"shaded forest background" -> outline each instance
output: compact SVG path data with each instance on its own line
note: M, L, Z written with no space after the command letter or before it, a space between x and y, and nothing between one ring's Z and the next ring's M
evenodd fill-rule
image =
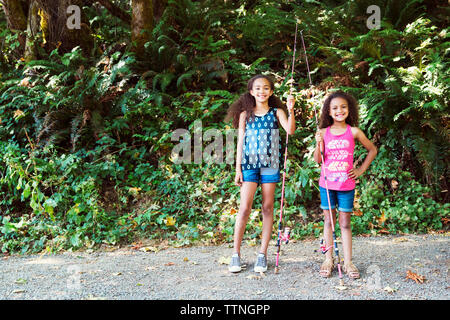
M297 132L290 138L286 194L285 223L293 228L293 238L319 236L323 227L319 206L318 181L319 169L312 159L315 125L313 108L319 109L326 93L339 88L353 94L360 102L360 127L377 146L379 153L369 170L359 180L352 223L354 234L392 234L416 232L446 232L449 220L448 188L449 130L449 7L447 1L431 0L310 1L156 0L0 0L0 244L2 252L34 252L96 247L101 244L129 243L145 238L164 240L178 246L199 242L218 243L232 240L234 221L239 202L239 188L234 186L234 163L173 164L170 153L177 142L170 141L172 132L181 127L193 133L193 121L200 119L204 132L212 127L224 131L232 125L223 121L228 107L245 89L248 79L256 73L270 74L276 81L276 94L285 98L288 88L296 20L305 37L313 84L309 88L303 50L298 46L294 77L295 85ZM261 233L260 207L261 194L257 193L245 240L255 244ZM366 24L370 4L381 7L381 28L369 30ZM68 29L68 22L75 23L76 9L67 10L72 4L80 8L79 29ZM356 150L357 163L362 161L366 152L360 145ZM276 193L275 214L279 213L280 187Z

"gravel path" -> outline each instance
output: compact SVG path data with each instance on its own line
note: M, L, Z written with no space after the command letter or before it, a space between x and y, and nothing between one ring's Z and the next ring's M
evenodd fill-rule
M138 250L131 247L89 252L66 252L61 254L20 256L0 256L0 300L55 299L69 299L82 300L86 299L139 300L145 299L160 300L196 299L207 300L305 300L333 299L346 300L449 300L449 248L450 238L448 234L442 235L413 235L393 237L354 237L353 250L354 262L361 272L361 279L355 280L344 277L344 286L340 286L336 270L330 279L322 279L318 273L323 256L313 250L318 248L318 241L299 241L283 245L279 274L274 274L275 248L273 243L269 250L269 269L265 275L256 274L252 270L258 247L245 245L242 249L242 259L247 268L239 274L229 274L226 264L232 250L229 245L211 246L198 246L186 248L169 248L155 252L155 247L142 247ZM408 270L425 277L424 283L418 283L405 277Z

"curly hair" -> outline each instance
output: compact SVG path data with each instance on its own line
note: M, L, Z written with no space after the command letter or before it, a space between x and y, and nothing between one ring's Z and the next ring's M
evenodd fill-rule
M274 84L273 80L269 77L265 75L260 74L253 77L248 81L247 88L247 92L241 95L238 100L232 103L228 110L225 120L227 123L231 118L234 129L239 127L239 119L241 112L246 111L246 120L249 120L250 118L254 118L254 109L256 106L256 100L250 93L253 87L253 83L258 79L263 78L267 80L270 84L271 90L274 91ZM268 101L269 107L280 108L286 112L288 111L285 105L279 98L272 94Z
M357 100L351 95L345 92L341 91L336 91L327 96L324 102L321 112L319 123L319 128L327 128L333 124L333 118L329 115L330 111L330 107L331 101L335 98L342 98L346 100L348 104L349 113L347 118L345 120L346 123L353 127L358 126L359 116L359 108Z

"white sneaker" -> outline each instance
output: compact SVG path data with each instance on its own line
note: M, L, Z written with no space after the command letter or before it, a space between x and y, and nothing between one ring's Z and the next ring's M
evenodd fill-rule
M236 253L232 255L229 267L229 271L233 273L235 273L240 272L242 268L241 267L240 256Z
M260 273L261 272L266 272L267 270L267 261L266 257L263 253L259 253L254 268L254 272Z

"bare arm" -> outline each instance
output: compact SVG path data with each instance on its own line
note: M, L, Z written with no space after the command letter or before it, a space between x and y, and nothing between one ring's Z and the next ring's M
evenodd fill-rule
M246 112L244 110L240 115L239 121L238 136L237 150L236 161L236 168L235 183L237 186L241 186L243 181L242 176L242 171L241 167L242 155L243 147L245 132Z
M360 176L367 170L371 163L377 155L377 149L375 145L371 142L359 128L352 127L352 131L354 138L360 142L368 151L368 153L365 159L362 164L359 168L354 168L349 171L349 175L352 179L356 179Z
M296 126L295 123L295 118L293 110L295 102L295 99L290 95L287 100L287 105L289 114L288 118L285 113L282 109L277 109L277 117L281 125L286 132L290 135L295 133Z

